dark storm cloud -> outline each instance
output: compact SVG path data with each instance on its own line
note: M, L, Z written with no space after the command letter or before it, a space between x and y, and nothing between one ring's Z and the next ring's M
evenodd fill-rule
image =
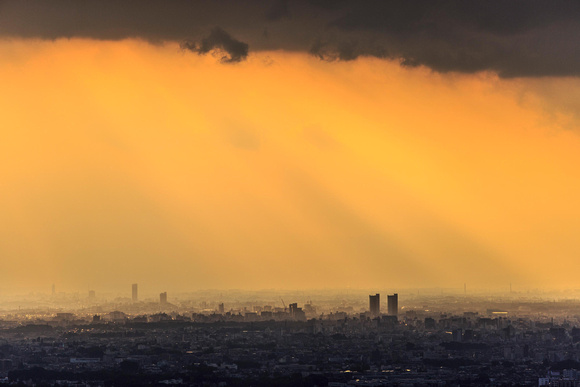
M181 48L192 51L202 55L217 49L225 53L220 60L223 63L236 63L246 59L249 48L248 44L235 39L225 31L218 27L217 27L212 30L210 34L199 42L188 41L181 44Z
M78 37L101 39L141 38L153 42L176 41L199 53L217 48L227 52L226 63L245 60L245 43L253 50L279 49L311 53L324 60L353 60L361 56L368 56L398 60L405 66L426 66L440 72L456 71L461 72L494 71L504 77L580 75L580 2L568 0L333 0L249 0L244 2L219 0L0 0L0 36L50 39Z
M279 0L273 2L266 14L266 18L271 21L274 21L290 17L289 9L287 0Z
M446 0L398 0L394 1L366 1L363 6L345 6L345 12L327 24L347 36L358 36L364 47L359 48L359 55L382 56L372 52L371 42L378 42L391 53L387 57L400 59L402 64L410 66L425 65L437 71L475 72L485 70L495 71L504 76L579 75L580 52L577 48L580 43L580 2L561 0L550 1L530 0L480 1Z
M319 40L314 42L309 51L313 55L322 60L329 61L337 61L335 60L349 61L357 59L361 54L357 49L357 43L345 41L339 43L335 45Z

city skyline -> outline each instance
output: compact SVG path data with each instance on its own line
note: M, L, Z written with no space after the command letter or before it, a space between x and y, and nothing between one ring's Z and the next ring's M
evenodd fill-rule
M462 294L433 296L407 295L403 300L400 315L398 293L388 296L389 312L374 317L367 300L379 300L379 294L367 296L360 294L341 300L330 294L318 295L302 304L291 295L289 304L271 294L273 304L256 299L256 294L246 294L247 299L220 294L210 296L206 292L171 303L143 301L133 302L131 286L124 300L73 307L61 298L62 294L51 295L51 308L0 310L0 333L3 343L0 361L0 383L11 385L67 385L83 383L94 385L147 385L170 384L200 386L208 379L221 384L264 385L348 386L418 384L488 385L493 384L567 386L580 381L579 316L580 304L578 300L539 299L536 295L493 299Z
M0 386L29 386L354 387L383 386L580 386L580 99L580 1L571 0L0 0Z

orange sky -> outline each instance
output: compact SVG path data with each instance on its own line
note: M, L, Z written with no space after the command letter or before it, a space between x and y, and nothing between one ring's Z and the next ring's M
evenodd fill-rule
M575 79L500 80L492 74L441 75L422 68L408 69L384 60L363 58L350 62L324 62L304 54L277 52L252 53L247 62L223 66L214 57L182 52L176 44L152 45L137 41L101 42L86 40L0 40L0 127L3 135L0 144L0 255L0 291L31 289L47 291L53 282L63 290L122 289L137 281L145 288L174 291L204 288L227 288L454 287L508 287L510 281L519 288L575 287L575 274L580 272L580 244L576 241L580 225L580 144L573 90L580 90Z

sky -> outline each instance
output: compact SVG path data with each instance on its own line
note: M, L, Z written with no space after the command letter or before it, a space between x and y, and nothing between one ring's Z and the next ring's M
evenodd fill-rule
M345 288L400 289L430 287L510 289L575 288L580 270L580 168L580 50L580 4L569 1L333 1L315 0L242 2L165 0L124 1L0 0L0 291L48 291L54 282L60 291L122 290L137 282L144 291L183 291L199 289L294 289Z

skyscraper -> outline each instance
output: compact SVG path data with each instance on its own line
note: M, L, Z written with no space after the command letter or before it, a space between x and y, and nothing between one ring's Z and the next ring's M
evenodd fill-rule
M398 294L396 293L392 295L388 295L388 314L391 316L397 316L398 314Z
M167 302L167 292L162 292L164 293L160 293L160 304L166 304Z
M376 295L369 295L369 300L371 317L374 318L379 316L380 314L380 294L377 293Z
M138 284L132 284L132 300L133 302L137 302L138 300Z

